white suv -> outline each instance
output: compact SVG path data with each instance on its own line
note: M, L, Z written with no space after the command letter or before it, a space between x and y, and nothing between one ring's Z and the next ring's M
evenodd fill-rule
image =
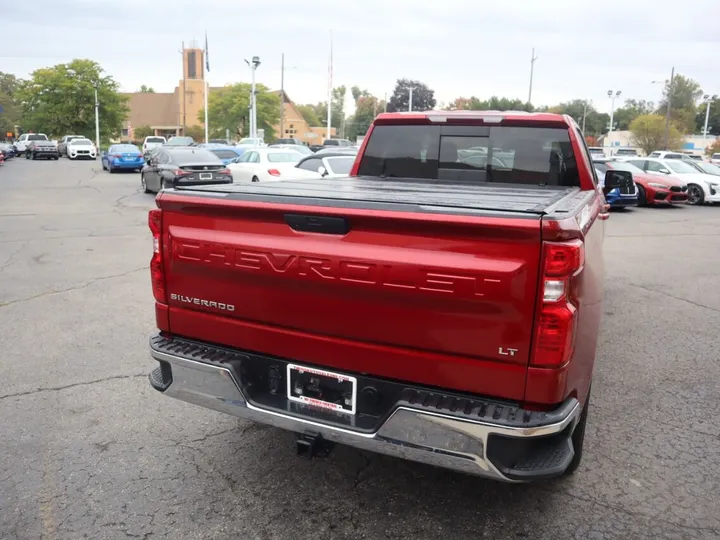
M36 141L40 140L47 141L48 137L44 134L40 133L26 133L21 135L15 143L15 147L17 151L18 155L22 155L26 150L28 144L32 141Z
M145 138L142 147L143 154L147 153L151 149L162 146L167 142L165 137L161 136L149 136Z
M710 161L711 163L716 165L720 165L720 153L715 153L711 155Z

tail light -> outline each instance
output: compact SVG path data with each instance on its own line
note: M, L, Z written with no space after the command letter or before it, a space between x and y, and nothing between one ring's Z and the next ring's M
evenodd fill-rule
M174 176L178 177L179 176L185 176L192 175L192 172L181 169L175 169L173 172Z
M281 175L280 171L276 169L268 169L268 174L272 175L270 176L278 177Z
M537 367L553 368L560 367L569 361L573 354L577 314L577 300L575 292L575 280L584 267L584 243L579 240L563 242L543 242L543 278L539 314L534 339L534 348L530 364Z
M227 168L223 168L225 169L218 170L217 173L221 175L231 175L231 171Z
M115 158L120 158L123 156L120 154L112 154L112 157Z
M148 224L153 237L153 253L150 265L151 280L153 293L157 302L167 304L167 299L165 287L165 276L162 255L162 211L159 209L151 209L148 214Z

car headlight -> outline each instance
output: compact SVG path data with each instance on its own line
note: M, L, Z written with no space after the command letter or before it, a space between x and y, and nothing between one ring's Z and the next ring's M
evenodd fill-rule
M647 184L650 185L648 186L658 189L669 189L669 186L668 186L664 184L651 182Z

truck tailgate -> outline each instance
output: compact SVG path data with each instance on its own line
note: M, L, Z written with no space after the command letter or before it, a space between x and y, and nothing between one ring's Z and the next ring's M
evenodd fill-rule
M429 214L344 207L316 207L242 200L219 200L176 193L157 198L163 211L164 250L171 333L343 370L492 395L495 384L503 384L506 398L510 389L521 400L531 344L541 250L541 215L499 217Z

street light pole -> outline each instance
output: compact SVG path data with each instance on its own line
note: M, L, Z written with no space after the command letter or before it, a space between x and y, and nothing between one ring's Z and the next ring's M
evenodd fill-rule
M669 125L671 112L672 94L674 78L674 65L671 71L671 76L668 88L667 103L664 134L664 142L663 149L668 151L669 137Z
M705 95L704 98L706 101L706 114L703 133L703 142L706 147L706 141L708 133L709 118L710 108L711 101L714 101L719 96L715 95Z
M607 138L610 146L612 147L611 135L613 130L614 114L614 103L615 99L621 95L622 91L620 89L614 93L613 90L608 90L608 95L611 100L611 106L610 123ZM610 150L612 153L612 148Z
M281 58L281 93L280 116L280 120L279 125L280 129L279 138L284 138L284 105L285 101L284 90L284 72L285 68L284 61L284 53L282 53Z
M245 60L245 61L251 69L252 78L251 81L251 94L250 105L251 109L250 114L250 138L257 138L257 116L256 93L256 82L255 77L257 68L261 63L258 56L253 56L251 61Z
M96 151L98 152L100 151L99 116L99 109L98 86L97 81L94 85L95 107L95 120L96 142Z
M587 111L588 102L586 99L584 102L584 107L582 123L582 127L581 130L584 137L585 134L585 130Z
M535 50L533 47L532 51L530 65L531 63L530 75L529 90L528 101L529 105L531 103L532 95L533 82L534 68L534 64L537 59L536 55L535 54Z
M409 86L408 88L409 92L409 100L408 111L411 112L412 112L412 106L413 92L414 88L413 86Z

